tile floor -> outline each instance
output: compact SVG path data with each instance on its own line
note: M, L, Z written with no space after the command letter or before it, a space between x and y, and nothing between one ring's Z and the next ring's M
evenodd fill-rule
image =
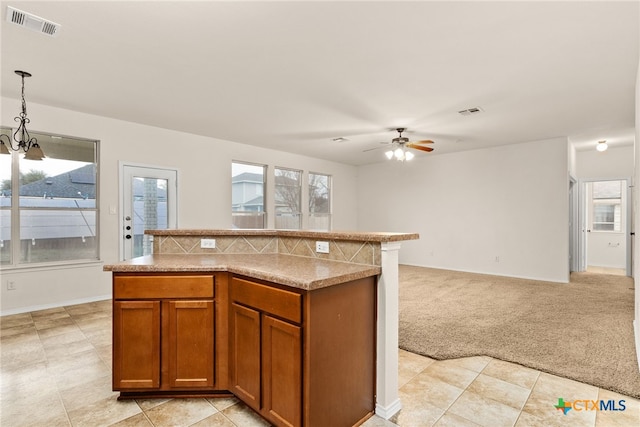
M117 401L111 387L111 300L1 317L0 352L0 423L1 427L20 426L199 426L264 426L269 425L236 399L174 399ZM400 393L403 409L389 420L374 416L365 423L365 427L424 426L635 426L640 426L640 402L612 392L487 357L475 357L444 361L437 361L400 350ZM567 401L581 399L626 400L625 412L596 411L571 411L566 415L553 408L560 396Z

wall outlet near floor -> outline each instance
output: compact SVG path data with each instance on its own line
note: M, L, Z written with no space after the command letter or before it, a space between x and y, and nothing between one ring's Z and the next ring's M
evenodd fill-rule
M203 248L216 248L216 240L214 239L201 239L201 243L200 247Z
M9 280L7 282L7 290L16 290L16 285L15 281Z
M496 256L495 258L495 262L500 262L500 260L499 256Z
M328 254L329 252L329 242L323 241L316 241L316 252L319 253L324 253Z

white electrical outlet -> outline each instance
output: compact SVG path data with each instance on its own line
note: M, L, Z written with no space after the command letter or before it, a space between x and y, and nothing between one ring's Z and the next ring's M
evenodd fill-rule
M16 290L16 286L15 281L7 281L7 290Z
M216 240L214 239L201 239L201 248L212 248L210 249L216 248Z
M323 241L316 241L316 252L319 253L324 253L328 254L329 252L329 242Z

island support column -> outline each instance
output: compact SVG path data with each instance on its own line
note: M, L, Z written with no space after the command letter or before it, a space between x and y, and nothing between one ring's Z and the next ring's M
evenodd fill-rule
M384 419L388 419L401 409L401 404L398 393L398 339L399 317L399 291L398 254L401 244L397 242L381 242L381 273L378 283L377 330L377 359L376 414Z

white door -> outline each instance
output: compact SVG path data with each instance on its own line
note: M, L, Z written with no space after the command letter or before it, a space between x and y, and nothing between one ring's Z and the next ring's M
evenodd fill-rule
M126 260L136 257L151 254L153 245L151 236L145 235L144 231L148 229L158 229L177 228L177 170L150 167L129 165L122 165L122 186L121 191L122 197L121 228L122 232L121 241L121 259Z
M630 219L628 206L630 193L628 181L624 179L620 180L611 179L585 182L586 222L585 249L585 266L587 270L605 272L623 271L630 275L629 229Z

